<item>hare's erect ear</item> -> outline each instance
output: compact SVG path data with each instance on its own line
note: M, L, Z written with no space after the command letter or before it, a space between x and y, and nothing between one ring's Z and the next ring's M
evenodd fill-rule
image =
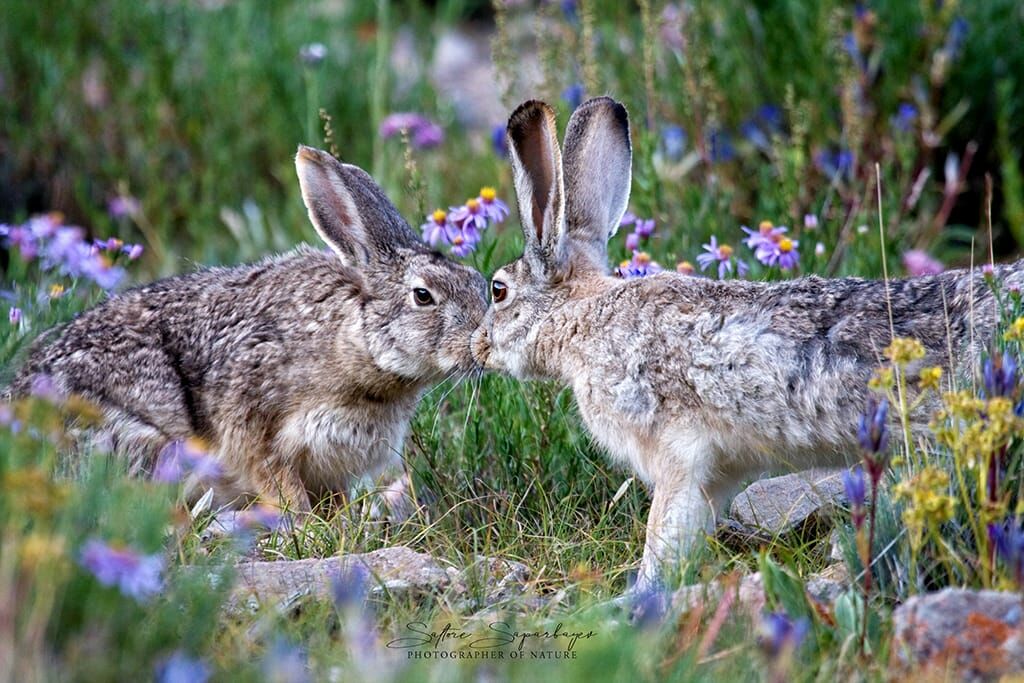
M510 115L507 131L520 217L526 239L526 258L532 267L549 274L559 267L564 259L564 196L561 157L556 131L555 112L546 104L539 101L526 101Z
M631 181L631 148L628 115L624 106L608 97L598 97L583 103L572 115L566 129L563 162L566 191L566 218L570 255L574 261L585 259L603 272L607 267L607 242L617 229L628 204Z
M349 266L358 267L373 261L386 261L393 256L398 248L419 245L419 239L380 188L367 173L358 167L342 163L326 152L305 146L300 146L296 156L296 167L303 199L312 223L321 237Z

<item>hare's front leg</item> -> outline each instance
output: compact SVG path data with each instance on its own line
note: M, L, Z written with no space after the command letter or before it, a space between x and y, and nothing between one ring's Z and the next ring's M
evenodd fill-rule
M666 581L678 570L682 559L694 546L702 532L708 527L713 515L713 506L708 497L711 481L711 453L702 439L687 439L660 458L652 470L653 490L652 503L647 522L645 545L640 570L634 591L639 593L664 590Z

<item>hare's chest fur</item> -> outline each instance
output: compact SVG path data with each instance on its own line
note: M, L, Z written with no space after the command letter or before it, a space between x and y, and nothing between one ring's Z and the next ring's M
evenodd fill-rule
M278 444L284 454L293 459L307 489L344 490L357 478L366 475L376 476L387 466L399 463L408 422L412 412L410 408L393 404L373 406L372 412L365 406L341 406L322 403L303 406L288 416L278 435Z

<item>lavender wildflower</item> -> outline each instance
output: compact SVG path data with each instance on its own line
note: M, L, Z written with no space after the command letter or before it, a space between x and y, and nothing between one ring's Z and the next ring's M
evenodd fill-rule
M112 218L117 219L136 216L141 211L141 204L136 198L129 196L117 196L108 201L107 207L108 213Z
M788 228L784 226L775 226L769 221L761 221L757 233L745 226L741 226L742 230L748 234L745 244L755 251L755 258L764 265L771 266L777 265L783 270L790 270L796 267L799 261L798 242L785 236Z
M640 235L635 232L630 232L625 239L625 246L628 251L633 252L637 251L640 246Z
M418 149L424 149L437 146L443 142L444 134L440 126L421 114L410 112L391 113L383 119L379 128L379 135L385 139L393 138L405 130L411 137L411 144Z
M715 236L711 236L709 243L702 246L706 253L698 254L697 260L701 270L705 270L714 263L718 263L718 278L723 280L725 276L733 271L733 263L734 259L737 276L743 277L749 269L744 261L734 257L734 250L730 245L726 244L719 245Z
M865 412L860 415L858 421L858 441L862 450L866 468L873 487L878 485L887 463L889 431L887 422L889 405L888 400L884 398L879 401L874 395L868 397Z
M650 237L653 233L656 225L654 219L641 219L637 218L634 227L634 232L640 237L645 239Z
M685 51L685 37L683 33L685 14L677 3L669 3L664 8L661 14L661 26L659 32L661 40L669 49L680 52Z
M214 480L223 475L223 469L217 460L191 440L179 440L173 442L163 449L159 457L153 476L154 480L167 483L177 482L190 475L202 480Z
M815 256L821 258L826 254L826 247L824 243L818 242L815 246L815 251L814 249Z
M696 274L694 266L688 261L684 260L676 264L676 272L685 275L692 276Z
M127 255L128 259L133 261L139 259L142 255L144 251L143 245L139 244L135 244L131 245L125 245L123 248L123 252Z
M930 256L924 250L909 250L903 254L902 261L907 272L912 276L934 275L943 272L944 268L943 264Z
M80 564L91 573L101 584L118 588L123 594L140 602L145 602L162 590L162 581L163 559L159 554L145 555L128 548L116 548L97 539L91 539L83 546L80 556Z
M53 403L57 403L63 400L64 396L50 375L40 373L33 376L30 386L30 395L37 398Z
M810 213L804 215L803 222L805 230L816 230L819 226L819 220L816 214Z
M495 223L502 223L509 214L509 207L501 200L497 198L495 188L487 186L482 188L477 199L481 206L483 215L486 219Z
M641 629L645 629L657 626L661 623L668 610L668 597L663 591L651 589L634 596L631 606L631 618L634 625Z
M303 64L309 67L317 67L326 59L328 51L325 45L318 42L314 42L301 47L299 51L299 57Z
M645 252L638 251L633 253L632 259L621 262L618 268L615 269L614 274L625 279L630 279L655 274L664 270L659 264L651 259L650 255Z
M452 224L449 220L447 212L441 209L437 209L432 214L428 215L427 220L421 227L424 241L434 247L442 241L450 243L458 233L458 228Z
M178 650L158 664L155 673L156 683L206 683L210 677L210 667L200 660L189 657L185 652Z
M289 645L281 640L277 640L264 658L262 667L263 679L269 683L307 683L312 680L307 669L307 656L301 649Z
M411 144L418 149L428 149L436 147L442 144L444 140L444 131L439 125L433 122L429 122L412 132Z
M620 221L619 227L625 227L631 225L635 223L637 219L636 215L629 211L626 211L623 215Z
M21 308L15 307L11 307L9 311L9 320L10 324L15 326L19 325L23 318L23 312Z
M350 567L341 569L331 580L332 594L336 607L343 609L361 605L366 598L369 588L369 572L363 564L355 564Z
M488 222L487 217L483 212L482 202L475 198L470 198L463 206L449 208L449 221L460 229L465 241L475 244L480 238L480 231L486 229Z

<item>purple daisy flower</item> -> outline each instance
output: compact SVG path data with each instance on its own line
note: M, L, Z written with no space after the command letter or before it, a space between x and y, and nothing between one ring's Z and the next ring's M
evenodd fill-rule
M464 233L460 233L453 239L452 244L451 253L457 257L462 258L467 257L475 248L477 242Z
M496 192L493 187L482 187L477 199L482 209L483 214L486 219L498 223L503 222L509 214L509 207L501 200L496 196Z
M379 135L386 139L394 137L404 130L410 135L411 144L418 149L424 149L437 146L443 142L444 136L443 130L440 126L421 114L410 112L401 112L388 115L381 122L379 129Z
M653 234L656 224L654 219L641 219L637 218L634 228L635 233L642 238L648 238Z
M486 229L488 222L487 216L485 215L482 202L475 198L470 198L464 205L457 207L450 207L449 216L451 223L459 228L466 239L474 244L479 241L480 231Z
M633 224L638 220L635 214L627 210L623 215L620 221L619 227L625 227Z
M437 209L431 214L427 216L427 221L421 225L423 240L435 248L440 242L445 242L450 244L459 231L457 227L453 225L449 219L448 213L441 209Z
M725 276L733 271L733 260L735 260L735 267L738 276L743 277L747 272L748 268L745 262L738 258L734 259L734 250L730 245L726 244L719 245L715 236L712 236L708 244L702 245L706 253L698 254L697 260L701 270L705 270L714 263L718 263L718 278L723 280Z
M628 251L633 252L638 251L640 244L640 237L636 232L631 232L626 236L625 241L625 246Z
M639 251L635 251L631 259L624 261L615 269L614 274L625 279L630 279L655 274L664 270L659 264L651 259L650 255L645 252Z
M23 312L21 308L15 307L11 307L9 311L9 321L11 325L17 326L22 321L23 317Z
M118 588L123 594L141 602L146 601L158 593L162 587L163 558L159 554L145 555L128 548L116 548L97 539L89 539L82 548L80 556L80 564L91 573L101 584Z

